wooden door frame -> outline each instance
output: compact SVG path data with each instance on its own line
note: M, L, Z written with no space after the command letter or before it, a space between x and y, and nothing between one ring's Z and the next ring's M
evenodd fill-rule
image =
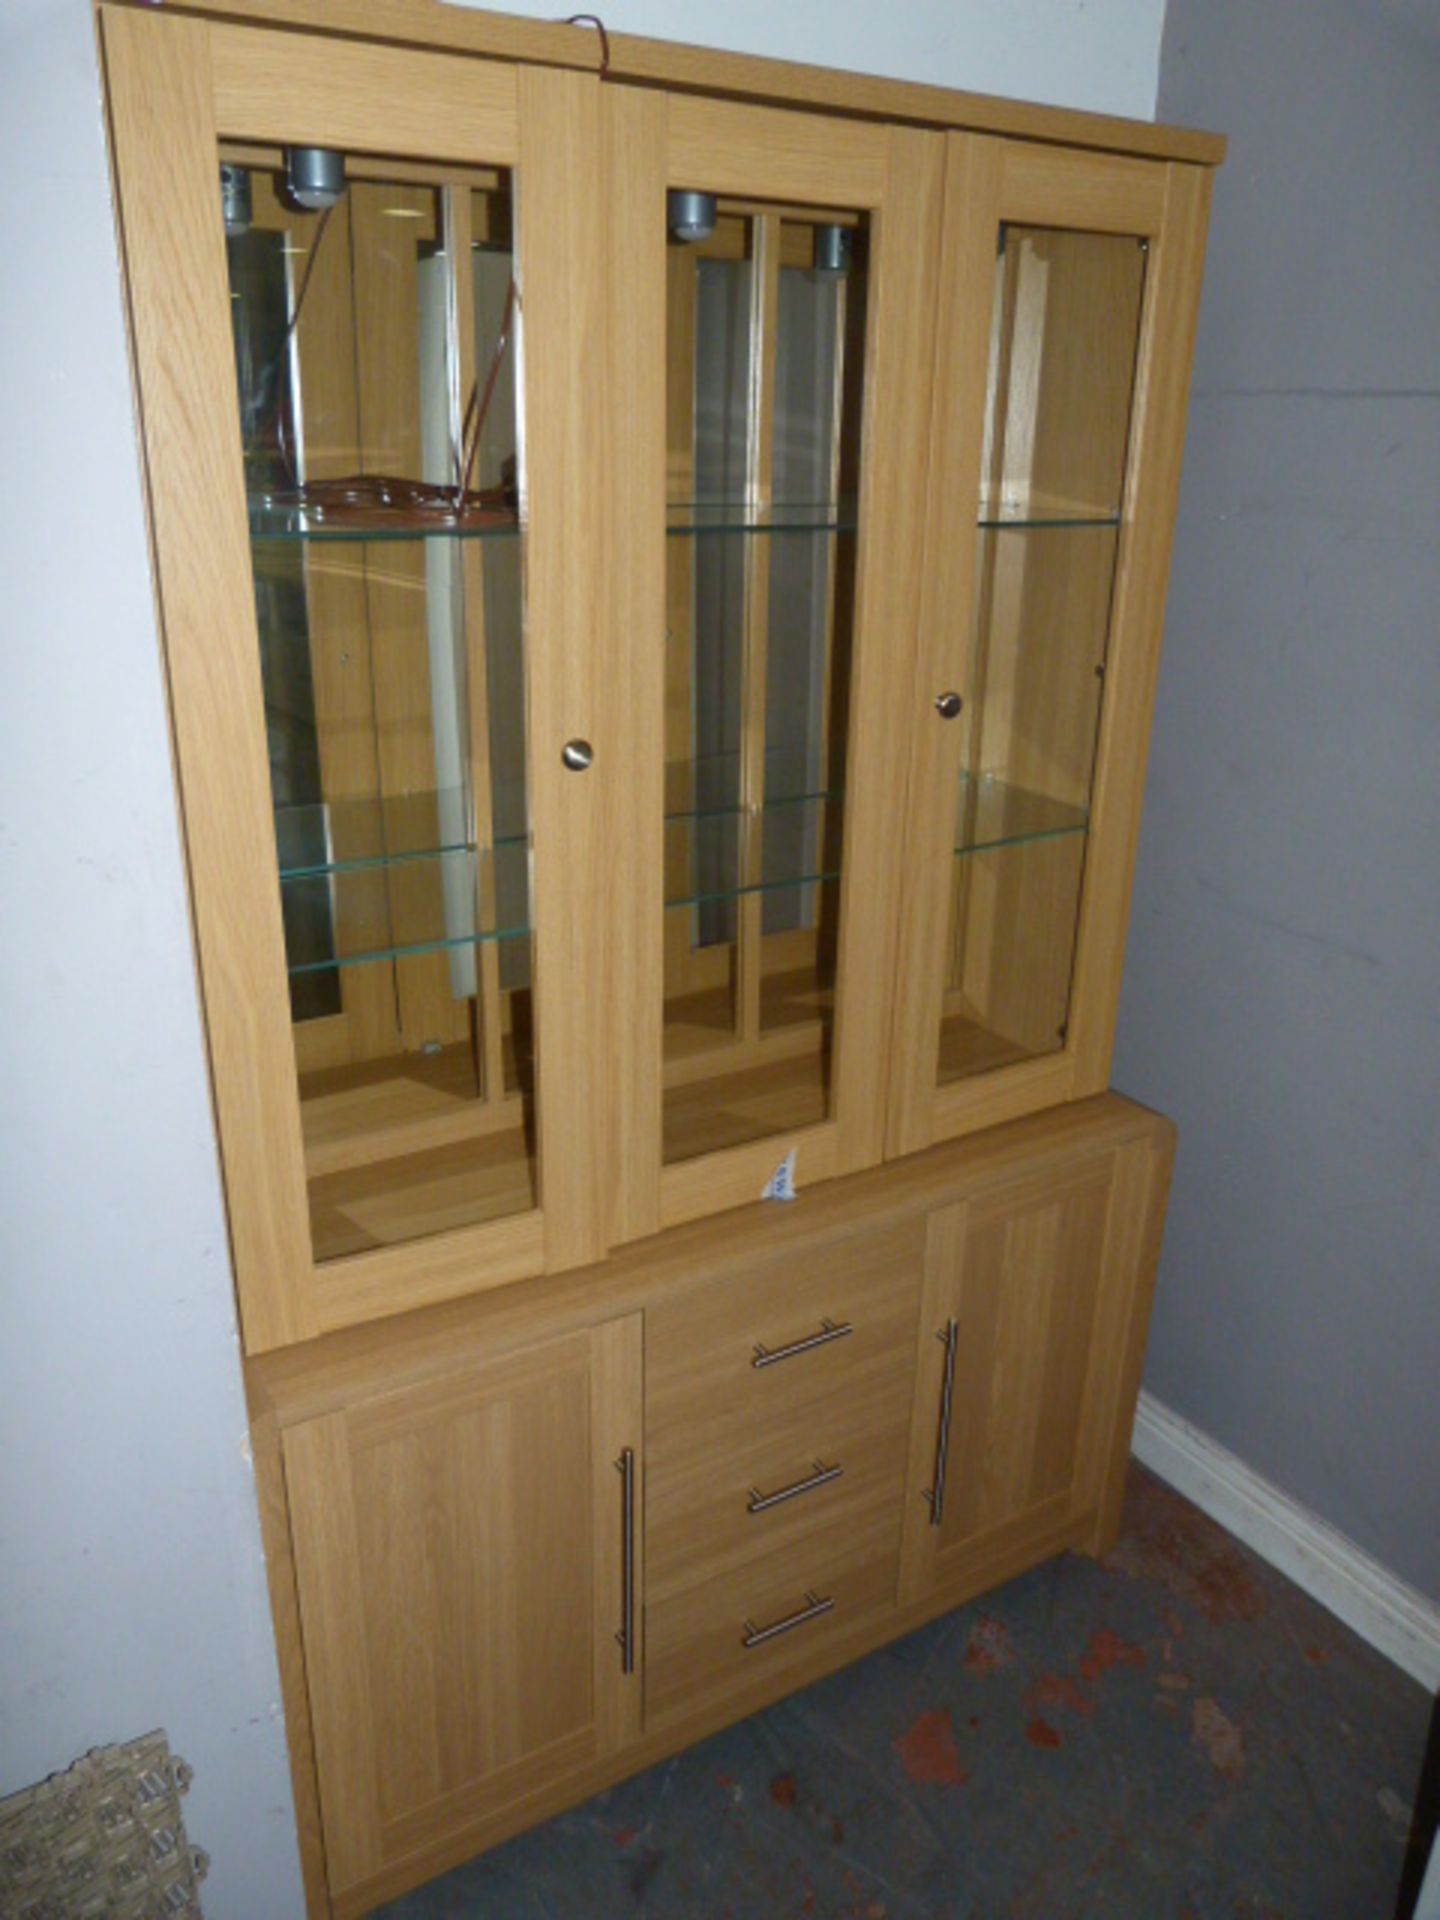
M614 637L634 626L643 587L606 567L610 517L649 509L624 430L612 443L605 419L625 417L614 391L637 391L660 356L644 327L609 329L612 259L635 252L628 218L609 220L608 181L624 182L645 114L602 105L599 78L103 5L99 10L160 623L163 635L213 1092L244 1346L252 1355L366 1319L601 1257L609 1245L618 1174L652 1091L642 1052L624 1051L604 1012L641 988L610 955L635 950L635 890L613 856L645 823L621 776L648 763L643 708L625 685ZM216 178L221 143L299 140L454 167L518 167L526 328L529 701L537 981L540 1206L532 1212L317 1264L313 1257L279 897L244 484L236 418L227 270ZM610 778L578 783L561 768L557 744L574 733L593 737Z
M927 442L944 138L934 133L686 95L667 97L663 185L696 187L742 201L821 208L869 216L871 228L852 686L831 1117L821 1123L662 1167L655 1225L670 1226L758 1198L779 1160L793 1148L801 1184L876 1164L881 1157L890 989L898 931L900 874L893 852L903 832L903 792L893 773L909 745L904 714L919 607L925 462L917 453ZM646 883L658 943L663 916L662 860L657 857ZM664 420L653 431L647 463L664 479ZM662 566L663 517L658 515L642 535ZM648 1163L661 1167L658 1104L654 1130L645 1142ZM658 217L648 244L663 267L664 224ZM662 688L653 736L663 741Z
M907 931L896 982L885 1150L892 1157L1103 1089L1108 1083L1176 504L1211 180L1208 166L1064 151L976 134L947 135L944 229L936 342L934 433L925 551L925 582L915 680L907 695L908 816L901 921ZM963 743L960 733L937 724L932 702L942 688L969 689L976 576L974 508L979 492L996 234L1004 222L1138 236L1148 247L1105 679L1067 1028L1058 1051L941 1087L936 1083L954 806Z

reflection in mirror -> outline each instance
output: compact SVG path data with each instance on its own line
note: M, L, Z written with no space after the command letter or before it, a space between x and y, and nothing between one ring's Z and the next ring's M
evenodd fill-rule
M667 252L667 547L664 1159L674 1161L824 1120L829 1115L841 863L865 296L863 221L730 204L720 198L712 232Z

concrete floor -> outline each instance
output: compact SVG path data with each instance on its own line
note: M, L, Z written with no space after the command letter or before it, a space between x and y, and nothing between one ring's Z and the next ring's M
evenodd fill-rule
M1103 1564L1067 1556L382 1910L388 1920L971 1920L1392 1920L1432 1705L1424 1691L1167 1487L1134 1468L1120 1544Z

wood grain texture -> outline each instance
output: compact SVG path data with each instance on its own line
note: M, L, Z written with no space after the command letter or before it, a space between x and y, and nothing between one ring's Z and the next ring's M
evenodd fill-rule
M1159 236L1151 243L1138 360L1135 397L1092 817L1093 851L1087 872L1079 933L1074 1003L1086 1016L1076 1035L1076 1086L1081 1094L1099 1089L1108 1081L1143 793L1184 444L1189 381L1199 303L1211 185L1210 173L1190 166L1168 168L1165 217Z
M610 314L604 178L595 161L602 148L600 85L587 74L526 68L519 80L521 149L517 185L524 384L529 734L529 772L534 850L532 893L537 1034L536 1070L541 1194L546 1216L546 1264L552 1269L584 1264L604 1254L614 1194L615 1154L611 1118L616 1040L607 1015L615 984L607 921L616 899L609 881L617 852L606 837L607 822L624 814L613 788L630 778L616 721L619 669L610 614L607 426L610 418L603 379ZM561 747L576 737L595 747L594 764L583 774L565 769Z
M917 646L905 703L909 781L898 915L907 932L896 961L885 1152L892 1156L918 1150L937 1137L935 1106L942 993L945 979L959 780L967 747L965 725L941 720L933 702L943 690L972 696L975 587L975 516L983 439L1002 152L997 142L966 136L949 136L945 154L943 231L936 294L940 318L935 339L930 476L925 497Z
M1093 232L1142 235L1158 234L1164 214L1166 195L1166 169L1157 161L1100 154L1079 155L1057 148L1007 140L1003 147L1002 197L1007 219L1020 223Z
M937 136L896 129L887 136L885 202L876 215L867 309L854 653L849 704L850 731L836 1020L835 1109L841 1130L841 1169L849 1172L876 1162L885 1150L885 1104L892 1059L890 1007L906 976L911 937L902 890L905 823L913 804L903 774L914 729L914 661L923 628L927 490L932 484L929 454L937 445L932 385L938 289L937 243L944 193L944 144Z
M609 78L845 112L881 120L965 128L1035 141L1219 165L1225 156L1225 138L1211 133L1100 114L1011 101L996 97L634 36L611 33ZM598 71L602 52L594 30L520 20L502 13L435 4L435 0L347 0L343 27L352 36L387 44L449 48L465 53ZM180 0L173 9L221 19L260 20L300 29L334 33L337 22L332 0Z
M452 1370L417 1389L384 1391L286 1431L283 1440L331 1890L337 1897L470 1820L477 1800L494 1807L594 1761L639 1731L639 1681L623 1674L614 1636L621 1602L621 1517L614 1457L640 1436L640 1323L635 1316Z
M493 1776L498 1786L440 1798L434 1818L404 1811L387 1824L387 1860L336 1897L335 1913L357 1913L884 1642L1064 1547L1093 1547L1122 1473L1173 1129L1153 1115L1107 1095L838 1183L801 1205L683 1229L610 1258L601 1268L414 1315L249 1363L256 1430L293 1436L333 1419L347 1422L347 1459L394 1457L399 1477L368 1481L367 1509L398 1507L401 1533L417 1503L404 1492L417 1428L443 1433L470 1418L480 1385L510 1404L583 1366L614 1418L591 1417L588 1494L596 1515L618 1515L611 1451L631 1441L622 1409L640 1390L639 1312L651 1321L647 1558L652 1689L642 1732L622 1693L617 1702L623 1746L590 1759L564 1740L538 1748L532 1770ZM896 1603L897 1550L902 1523L929 1477L935 1437L933 1378L910 1400L903 1381L934 1332L915 1312L926 1233L929 1287L969 1279L971 1425L956 1428L983 1463L966 1490L971 1529L927 1585ZM766 1471L767 1447L794 1447L828 1411L841 1415L836 1432L855 1479L762 1517L718 1520L717 1495L733 1509L744 1477ZM781 1403L766 1419L728 1396L726 1381L751 1372L738 1329L754 1323L771 1344L805 1331L788 1316L834 1295L827 1282L847 1273L857 1334L771 1370ZM762 1625L800 1606L808 1589L837 1599L834 1611L751 1654L738 1645L745 1618ZM616 1562L603 1562L603 1528L592 1622L597 1658L614 1628ZM404 1750L423 1781L433 1746L411 1734ZM774 1526L774 1543L752 1552L736 1528ZM430 1683L424 1664L407 1673L405 1697L419 1700ZM501 1477L520 1471L524 1449L499 1454ZM1009 1397L1023 1399L1029 1417L1004 1418ZM914 1466L913 1428L925 1438Z
M215 191L216 139L209 79L209 29L194 21L104 9L102 29L159 602L232 1249L245 1345L253 1353L314 1333L318 1323L306 1289L310 1252L279 901L257 633L237 418L224 237Z
M516 71L504 65L315 36L217 24L211 30L216 130L225 137L292 144L299 142L493 166L513 164L517 156Z
M669 99L668 177L671 184L720 193L855 209L876 206L882 198L885 184L887 134L881 127L677 93Z
M330 1920L331 1909L307 1675L302 1637L289 1503L279 1425L262 1405L252 1403L250 1431L268 1589L273 1618L300 1857L308 1920Z
M664 832L667 701L665 509L666 459L666 263L665 216L666 102L659 94L608 85L601 92L609 286L605 502L608 510L609 616L615 665L613 693L617 775L609 789L609 937L613 952L613 999L607 1022L614 1051L611 1115L615 1162L608 1236L616 1244L656 1232L660 1218L665 861Z
M285 1425L347 1406L356 1396L419 1382L449 1370L464 1356L489 1356L707 1288L717 1278L804 1262L822 1269L832 1246L866 1233L879 1233L1023 1174L1042 1178L1071 1166L1077 1154L1110 1151L1149 1134L1159 1123L1154 1115L1112 1094L1047 1110L813 1190L801 1180L799 1200L791 1205L754 1204L754 1188L722 1219L697 1219L620 1251L593 1268L425 1302L423 1274L417 1309L378 1323L344 1326L307 1345L265 1354L247 1363L247 1376L261 1405ZM344 1263L356 1267L394 1257L387 1253ZM408 1257L444 1246L439 1238Z
M1174 1124L1159 1119L1147 1137L1119 1150L1110 1231L1115 1268L1133 1277L1129 1287L1107 1286L1102 1301L1103 1321L1097 1335L1096 1354L1108 1361L1103 1379L1095 1381L1088 1395L1080 1471L1097 1515L1085 1549L1098 1558L1109 1552L1118 1537L1127 1471L1176 1148Z
M923 1304L920 1315L902 1562L903 1597L967 1582L968 1570L1023 1541L1078 1527L1087 1541L1100 1541L1120 1496L1139 1380L1138 1370L1173 1137L1168 1124L1155 1118L1142 1136L1120 1148L1078 1149L1069 1165L1026 1174L930 1214ZM932 1513L941 1435L939 1413L946 1348L939 1335L954 1322L954 1385L942 1514L937 1525Z

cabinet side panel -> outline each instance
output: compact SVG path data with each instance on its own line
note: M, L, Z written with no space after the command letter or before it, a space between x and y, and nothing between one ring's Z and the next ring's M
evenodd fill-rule
M1087 1391L1087 1422L1082 1444L1080 1483L1096 1516L1087 1547L1092 1554L1102 1555L1112 1547L1118 1534L1175 1150L1175 1129L1170 1122L1157 1118L1150 1136L1119 1151L1107 1232L1100 1312L1091 1382Z
M268 1586L274 1622L308 1920L328 1920L331 1912L328 1895L325 1852L288 1501L280 1433L273 1415L254 1405L250 1426Z
M1083 896L1073 997L1077 1095L1098 1092L1107 1085L1116 1019L1178 494L1211 185L1209 170L1171 164L1167 176L1163 224L1151 247L1123 515L1124 532L1116 580L1112 632L1093 801L1091 854Z
M235 397L235 370L205 27L193 21L108 9L103 14L104 45L154 554L233 1254L246 1346L255 1353L315 1332L304 1290L311 1257L268 779L266 736Z
M285 1433L283 1444L302 1615L306 1665L332 1892L355 1883L381 1867L380 1824L374 1789L378 1773L367 1675L365 1606L345 1415L332 1414Z

